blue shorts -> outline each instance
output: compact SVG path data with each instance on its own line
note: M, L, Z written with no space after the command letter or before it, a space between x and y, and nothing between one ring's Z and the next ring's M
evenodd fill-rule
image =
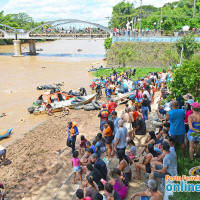
M106 98L107 100L111 100L111 96L107 96Z
M75 167L73 167L73 172L77 173L75 172L81 172L81 167L79 166Z
M0 156L4 154L6 154L6 149L2 149L4 150L0 150Z
M188 140L191 141L200 141L200 138L198 136L192 137L194 136L190 135L192 133L188 132L187 135Z
M104 124L108 123L105 121L101 121L100 124L100 129L102 132L104 128Z

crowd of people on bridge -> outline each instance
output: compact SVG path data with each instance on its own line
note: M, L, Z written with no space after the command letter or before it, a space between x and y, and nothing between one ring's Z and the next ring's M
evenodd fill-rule
M97 199L117 200L126 198L130 181L141 180L141 171L145 172L149 176L148 187L148 191L142 191L134 194L130 197L133 199L137 196L145 196L151 199L163 199L163 194L158 189L158 181L168 175L177 176L177 157L176 152L177 144L180 144L184 158L186 155L186 149L189 141L189 151L191 160L198 155L198 150L197 146L200 138L192 134L200 131L200 105L191 94L187 94L182 97L179 97L168 102L167 98L169 94L166 84L172 77L171 68L167 71L153 73L151 72L144 77L139 78L135 83L132 79L137 70L126 70L122 73L118 74L115 69L111 75L105 79L105 91L108 102L102 105L102 109L98 115L100 119L99 132L92 141L88 141L86 136L81 135L81 143L78 151L73 151L73 156L72 161L74 176L73 183L76 183L76 171L79 175L82 182L82 187L75 192L78 199L96 200ZM133 92L129 99L131 100L125 106L121 114L116 112L118 104L113 101L113 93L112 88L116 89L123 86L123 92ZM151 130L147 131L146 127L146 123L149 119L148 114L151 110L151 104L155 102L155 91L158 91L157 117L156 121L158 126ZM146 135L147 135L145 142L137 147L136 142L136 135ZM116 156L119 163L118 167L112 168L109 165ZM131 173L135 169L138 175L133 178ZM69 129L69 134L77 131Z
M113 28L113 36L118 37L129 36L136 37L141 36L145 37L156 36L161 35L159 36L164 36L164 31L166 31L162 29L160 30L157 29L157 26L156 26L152 29L147 28L149 27L143 28L140 30L136 27L131 29L131 28L127 30L126 28ZM184 33L182 29L178 30L176 27L172 32L171 36L178 37L178 36L182 36ZM193 27L191 30L191 33L199 35L200 33L200 29L198 28Z

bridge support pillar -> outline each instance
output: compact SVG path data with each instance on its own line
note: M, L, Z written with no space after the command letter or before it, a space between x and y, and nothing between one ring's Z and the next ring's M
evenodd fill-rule
M36 55L36 49L35 40L28 40L29 44L29 52L30 50L29 54L32 55Z
M21 46L21 41L19 40L13 40L14 48L14 55L12 56L16 57L20 57L24 55L22 55Z

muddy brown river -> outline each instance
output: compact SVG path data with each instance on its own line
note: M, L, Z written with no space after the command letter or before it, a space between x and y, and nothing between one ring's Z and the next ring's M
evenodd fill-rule
M41 48L44 51L38 51L39 54L35 56L30 56L25 53L25 57L12 57L13 53L13 46L0 46L0 72L1 76L0 81L0 115L5 112L7 117L0 118L0 132L4 131L10 128L13 128L13 133L10 138L1 140L0 145L7 146L19 138L23 137L24 134L31 129L49 118L47 115L43 115L35 116L28 113L27 108L32 105L37 98L43 91L36 90L37 86L64 82L65 84L62 88L63 91L67 91L70 89L77 90L81 86L85 87L89 92L89 86L93 78L93 77L85 70L93 65L97 67L101 65L105 66L105 64L102 60L105 54L103 43L103 40L59 40L51 42L39 43L35 44L37 49ZM24 44L22 46L23 53L27 51L28 45ZM81 49L84 51L78 52L77 50ZM21 122L20 119L24 119L24 122Z

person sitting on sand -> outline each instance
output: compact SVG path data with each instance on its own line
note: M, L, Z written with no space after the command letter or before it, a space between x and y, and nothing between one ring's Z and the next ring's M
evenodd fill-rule
M70 108L64 107L63 106L63 111L62 115L64 118L65 115L69 115L70 110L68 109Z
M97 185L93 179L93 177L89 175L87 175L86 178L86 182L83 182L82 187L83 185L84 191L85 196L89 197L93 200L95 200L95 195L99 193L99 190Z
M130 141L129 139L127 143L130 147L130 151L128 152L127 153L127 154L131 160L135 158L136 154L136 147L134 141L130 139Z
M96 149L94 145L92 145L90 141L87 141L86 144L86 148L91 150L91 151L92 154L97 152L95 151Z
M81 183L82 181L81 166L80 158L78 158L79 154L78 151L74 151L73 154L73 158L71 160L73 169L74 177L73 184L75 184L76 178L76 172L78 172L80 179L79 179Z
M133 179L140 180L141 180L141 173L140 171L142 170L146 172L147 173L151 173L151 167L150 163L152 158L157 156L156 152L154 150L154 146L153 144L149 144L148 147L148 152L149 152L145 158L145 161L144 159L143 163L136 162L136 165L137 177L136 177Z
M85 166L86 166L90 159L89 159L92 154L92 153L91 149L86 149L85 154L82 156L81 161L82 165Z
M3 165L5 165L6 159L6 149L2 146L0 144L0 158L3 162Z
M82 189L78 189L76 192L76 197L80 200L91 200L91 198L89 197L85 197L84 199L84 191Z
M104 196L106 199L107 200L121 200L121 199L120 195L114 190L113 192L113 187L110 183L106 183L105 185L105 189L104 192L105 190Z
M159 191L158 190L158 185L156 181L154 180L149 180L148 183L148 189L147 191L134 193L131 197L130 200L134 200L136 196L145 197L150 197L150 199L148 198L150 200L163 200L163 197L161 192Z

